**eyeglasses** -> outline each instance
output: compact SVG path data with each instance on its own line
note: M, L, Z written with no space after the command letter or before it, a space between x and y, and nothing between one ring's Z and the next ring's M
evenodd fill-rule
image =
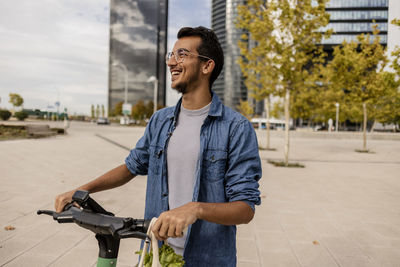
M184 48L180 48L173 52L168 52L165 57L166 63L168 63L170 59L174 56L177 63L182 63L187 56L190 55L204 58L209 60L213 60L210 58L205 56L192 53L188 50Z

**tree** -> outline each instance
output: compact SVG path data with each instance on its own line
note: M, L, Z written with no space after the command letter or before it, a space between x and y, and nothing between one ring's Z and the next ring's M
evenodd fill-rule
M251 90L262 93L263 98L271 94L284 97L284 106L286 123L285 130L285 154L284 164L288 167L289 153L289 129L291 93L301 92L304 88L305 82L309 80L312 72L312 67L322 63L323 54L322 47L315 45L321 42L324 35L330 36L331 31L321 32L320 28L326 26L329 21L329 16L325 11L325 4L328 0L274 0L270 1L258 0L249 0L246 5L239 5L238 10L238 18L237 27L248 33L242 35L242 40L239 44L243 58L240 62L247 84Z
M123 115L122 111L123 103L125 102L121 101L117 103L114 110L114 115L117 116Z
M146 105L144 115L145 118L150 118L152 116L154 109L154 102L150 100Z
M248 101L244 101L240 100L240 103L237 108L238 108L239 112L249 120L251 120L253 113L254 115L254 111L253 109L249 103Z
M11 112L7 110L3 109L0 109L0 118L5 121L9 119L11 116Z
M94 119L95 117L95 109L93 103L91 106L91 118Z
M9 103L11 103L12 104L14 109L17 107L21 107L23 105L24 101L22 97L18 94L10 93L9 96Z
M400 93L398 89L399 87L399 83L396 79L396 74L389 72L383 72L381 80L382 81L381 85L386 88L385 94L378 98L374 106L373 114L372 115L375 119L377 121L383 124L394 124L398 129L400 125Z
M104 117L105 117L105 111L104 104L102 104L101 107L101 116Z
M100 115L100 107L97 103L96 108L96 118L98 119Z
M20 112L16 112L15 115L15 116L18 120L23 121L28 117L28 113L24 111L18 111Z
M136 120L143 120L145 118L146 114L146 105L145 105L143 100L139 100L132 108L132 117Z
M362 34L357 37L358 41L348 42L344 41L341 46L336 46L333 53L334 57L327 65L325 76L326 81L334 92L336 92L337 102L340 102L341 110L345 112L349 112L348 116L355 121L363 120L363 150L367 152L366 137L368 114L367 108L373 109L379 98L387 93L388 87L384 86L384 69L387 63L385 53L385 49L380 43L379 32L376 25L373 28L373 38L369 35Z

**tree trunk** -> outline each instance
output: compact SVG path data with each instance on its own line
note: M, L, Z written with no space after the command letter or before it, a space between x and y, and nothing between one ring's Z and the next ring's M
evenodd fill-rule
M363 112L364 116L363 123L363 150L367 150L366 146L367 138L366 131L367 133L367 111L366 104L364 101L363 106Z
M270 96L269 94L265 100L266 100L265 108L266 112L266 120L267 138L267 142L266 149L270 149Z
M285 101L284 105L285 119L285 137L284 156L285 157L284 162L286 167L288 166L289 156L289 130L290 126L289 123L290 117L289 110L290 92L287 88L286 90Z
M372 133L373 132L376 125L376 120L374 120L370 130L369 132Z

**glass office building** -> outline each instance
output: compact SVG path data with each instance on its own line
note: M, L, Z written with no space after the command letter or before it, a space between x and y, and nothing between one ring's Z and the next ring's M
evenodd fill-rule
M127 95L128 103L134 105L140 100L147 102L153 100L154 94L154 83L147 82L150 77L154 76L158 78L158 104L165 105L166 77L166 66L164 58L167 47L167 26L168 0L111 0L110 7L110 44L109 67L109 81L108 110L113 111L117 103L125 100L125 68L127 75Z
M388 0L330 0L327 5L326 10L330 15L330 22L323 30L331 28L335 31L330 38L321 42L327 46L340 44L345 40L350 41L357 40L357 35L364 33L368 33L372 34L372 25L377 24L380 31L379 35L380 37L380 41L383 45L387 45L388 19Z
M225 105L234 109L238 106L241 100L248 100L248 94L247 89L244 84L244 80L238 63L237 62L240 52L239 48L237 44L243 31L237 29L235 26L235 22L237 15L237 6L245 3L245 0L212 0L212 5L211 26L217 35L224 51L224 67L219 77L215 82L213 86L213 90L221 99Z

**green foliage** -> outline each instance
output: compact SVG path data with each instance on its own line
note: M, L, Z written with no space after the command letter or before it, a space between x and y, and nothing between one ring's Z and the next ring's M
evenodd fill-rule
M310 72L310 65L322 63L322 47L317 47L324 35L329 36L331 32L321 33L319 29L327 25L329 21L329 16L325 11L325 0L320 0L317 5L312 4L311 0L296 1L296 5L291 4L290 0L273 1L255 0L249 0L246 5L238 5L238 12L237 27L249 34L243 34L239 46L243 57L238 60L246 80L246 86L254 93L254 97L258 100L263 99L269 94L284 96L286 90L299 91L303 89Z
M0 109L0 118L5 121L9 119L11 116L11 112L7 110L3 109Z
M95 117L95 109L93 103L91 106L91 118L94 119Z
M28 116L28 113L24 111L18 111L20 112L16 112L14 115L17 119L21 121L25 120Z
M98 105L96 105L96 112L95 110L96 114L96 118L99 118L100 114L100 106Z
M0 140L10 140L14 139L27 138L28 136L27 131L25 128L25 126L17 125L0 125Z
M23 98L18 94L10 93L9 96L10 100L9 98L9 103L11 103L14 107L18 107L22 106L22 105L24 102Z
M257 100L263 99L270 95L285 97L285 115L286 125L289 125L290 114L294 119L303 116L308 116L312 109L307 106L307 102L297 101L294 109L290 107L290 102L308 92L307 84L313 84L313 67L323 63L324 57L322 46L317 46L321 41L323 37L330 37L331 29L324 33L319 30L329 23L329 14L324 11L327 0L314 1L310 0L273 0L269 1L261 0L248 0L246 4L238 6L238 17L236 26L244 32L238 45L242 56L238 61L244 76L247 88L253 93L253 97ZM285 141L285 162L288 163L289 135L286 128ZM304 109L298 109L301 105Z
M397 81L394 73L384 72L380 74L383 75L381 79L383 88L386 88L385 94L378 98L374 104L374 108L371 112L373 117L379 122L385 124L390 124L392 123L400 127L400 91L398 90L399 86L399 82Z
M147 112L146 111L146 105L145 105L143 100L139 100L133 107L132 105L131 116L136 120L143 120L145 117Z
M237 108L238 108L238 111L249 120L251 120L252 116L254 113L254 111L251 105L250 105L248 101L244 101L240 100L240 103Z
M340 121L347 119L356 122L361 122L363 118L362 104L366 102L370 119L374 113L377 103L381 99L393 89L393 84L389 82L390 77L384 71L387 61L385 54L385 49L379 42L379 32L374 26L374 39L369 35L363 35L358 36L358 41L348 42L343 42L341 46L335 47L333 53L334 57L320 73L325 85L324 89L319 91L320 112L325 113L329 113L332 118L334 110L333 104L337 102L340 103L340 112L341 116ZM331 106L325 106L327 102Z
M175 253L173 249L169 246L165 244L159 249L159 260L162 267L180 267L184 266L184 261L182 256ZM147 267L151 267L152 263L153 255L152 250L150 253L146 253L145 255L144 262L144 266ZM139 251L135 253L140 255L143 251Z
M104 104L102 104L101 107L101 116L104 117L105 117L105 111Z
M122 101L121 101L117 103L114 110L114 114L112 115L118 116L123 115L122 111L122 107L124 102Z
M132 106L132 111L131 116L136 120L142 120L150 118L152 116L154 109L154 105L153 101L149 101L146 105L143 100L139 100L136 104L137 105ZM159 104L158 108L162 107Z

